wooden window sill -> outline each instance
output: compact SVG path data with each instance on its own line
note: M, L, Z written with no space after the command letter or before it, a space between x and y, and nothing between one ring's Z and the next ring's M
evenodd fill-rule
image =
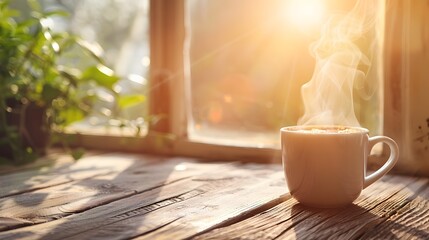
M125 238L152 239L156 238L173 239L191 238L198 239L220 239L243 238L270 239L274 238L323 239L330 237L337 239L371 238L380 239L406 238L429 239L429 179L396 175L389 175L364 190L354 204L342 209L321 210L304 207L291 198L286 187L281 166L277 164L266 164L227 162L201 162L193 158L167 157L151 155L116 153L91 153L75 163L67 156L60 154L50 155L27 167L18 169L0 169L0 239L62 239L66 238L81 239L121 239Z

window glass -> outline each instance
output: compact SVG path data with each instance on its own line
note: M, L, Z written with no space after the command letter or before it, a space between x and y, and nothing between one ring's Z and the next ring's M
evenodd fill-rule
M300 87L312 78L316 62L310 50L310 46L321 37L322 27L332 14L350 11L354 4L347 1L332 1L234 0L187 0L188 22L187 29L189 48L187 48L188 54L190 96L189 121L188 129L190 138L194 140L227 144L263 147L279 147L279 129L284 126L296 125L304 110ZM368 128L375 134L380 130L380 79L376 79L381 70L378 60L381 55L373 54L371 70L366 71L368 78L374 78L367 86L361 87L370 93L366 96L354 92L353 98L354 110L361 125ZM376 39L375 33L370 31L362 38ZM361 84L355 81L355 85Z
M76 0L72 1L50 0L41 0L40 2L45 10L61 10L69 13L68 17L56 16L51 16L53 31L69 31L80 36L86 42L85 44L102 57L105 63L109 67L121 78L114 87L114 92L88 86L88 91L94 91L100 100L96 104L95 111L83 121L74 124L73 129L83 132L88 131L95 133L115 132L120 129L120 133L126 131L132 133L146 128L145 116L147 116L147 108L145 99L147 86L147 77L150 64L149 52L148 27L149 0L136 1L132 0ZM62 60L70 66L79 67L93 60L89 58L81 51L76 51ZM126 96L121 99L127 99L136 103L121 107L118 96ZM25 0L14 3L18 8L23 9L27 8ZM120 128L116 126L126 126L126 128Z

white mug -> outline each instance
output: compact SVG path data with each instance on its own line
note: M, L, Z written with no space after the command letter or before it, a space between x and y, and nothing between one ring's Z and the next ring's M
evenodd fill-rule
M281 128L282 154L283 166L288 187L291 195L298 201L304 205L323 208L340 207L352 203L360 194L362 190L379 179L394 167L399 155L399 150L395 141L390 138L384 136L368 137L368 129L357 127L329 126L293 126ZM373 146L380 142L386 143L390 149L390 155L387 162L379 169L367 177L366 173L367 160Z

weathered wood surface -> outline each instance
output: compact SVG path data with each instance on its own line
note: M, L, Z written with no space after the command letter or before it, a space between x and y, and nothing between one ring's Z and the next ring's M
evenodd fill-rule
M352 206L341 209L322 210L304 207L288 196L281 165L199 162L193 159L114 153L89 155L76 163L58 154L56 160L48 159L20 171L11 169L0 171L0 239L182 239L186 238L203 239L380 239L429 239L429 179L400 176L386 176L365 190Z

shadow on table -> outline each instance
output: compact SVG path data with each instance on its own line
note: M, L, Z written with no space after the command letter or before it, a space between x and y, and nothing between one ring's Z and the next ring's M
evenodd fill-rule
M55 222L54 227L47 226L46 228L37 225L19 228L19 224L8 231L1 233L0 239L4 238L57 239L71 238L82 239L88 237L92 239L104 239L121 236L130 237L141 234L140 226L151 226L151 222L147 224L145 215L150 211L152 205L156 203L162 189L170 175L179 162L169 164L158 157L148 157L148 161L141 159L137 157L124 169L113 174L108 174L87 178L43 189L7 197L14 202L17 208L30 209L37 215L51 223ZM135 207L127 203L127 197L135 196L146 192L151 192L146 198L142 198L140 203ZM38 171L33 171L28 178L37 177ZM0 227L3 220L0 213ZM100 161L106 160L100 157ZM145 211L145 207L150 210Z
M292 215L293 229L296 239L365 239L369 238L376 239L399 239L399 236L405 236L399 233L407 233L411 236L417 239L429 239L429 233L425 231L409 226L394 222L386 217L381 217L367 211L368 210L357 205L353 204L341 209L322 209L307 207L298 203L291 208Z
M12 218L5 216L3 216L4 204L7 200L12 199L15 204L25 207L35 207L43 203L48 196L48 193L34 192L36 184L45 184L47 181L37 176L44 176L46 173L46 169L53 168L57 164L56 157L59 157L55 155L53 156L47 156L31 164L19 166L11 165L0 165L0 231L8 230L8 229L21 226L30 225L32 222L21 218ZM62 163L62 166L57 167L56 171L60 172L70 167L73 163ZM23 193L25 196L21 197Z

